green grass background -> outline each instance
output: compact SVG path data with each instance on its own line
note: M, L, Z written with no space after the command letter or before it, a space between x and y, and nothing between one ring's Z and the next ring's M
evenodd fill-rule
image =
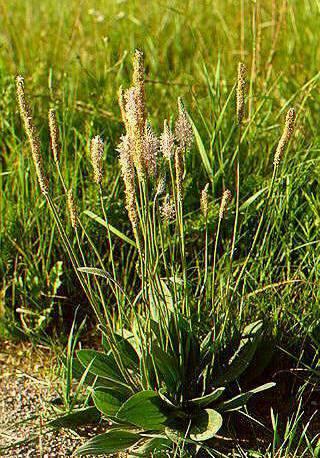
M74 306L84 303L76 281L64 254L56 229L37 187L28 147L17 110L14 87L14 76L22 73L43 141L42 146L55 200L64 213L65 197L55 175L48 142L47 111L49 107L57 107L61 130L62 145L61 166L67 182L76 191L79 210L99 210L98 196L92 181L88 149L89 138L99 132L106 141L104 192L111 223L130 234L123 206L123 192L115 148L122 130L117 102L117 87L129 85L132 53L137 46L145 52L148 107L151 120L159 129L165 118L175 115L177 96L183 96L201 137L188 158L188 177L186 184L188 216L186 220L190 253L202 237L203 223L196 214L201 188L211 180L214 193L209 222L214 231L222 188L227 185L234 194L234 166L232 158L237 144L233 87L236 79L237 62L242 59L249 68L248 118L245 142L241 150L241 208L235 267L240 269L248 251L271 178L273 154L282 130L287 108L293 104L298 110L297 130L293 141L282 162L272 203L268 208L264 230L247 268L244 283L234 299L241 304L244 318L262 316L270 318L276 331L280 323L294 333L313 332L318 322L320 261L319 254L320 201L319 194L319 49L317 35L320 16L320 2L316 0L260 1L221 0L217 1L136 1L110 0L98 1L0 0L0 114L1 246L0 259L2 319L6 333L21 314L16 309L32 310L37 320L52 302L53 282L57 280L58 261L63 261L58 298L54 298L54 313L72 317ZM223 284L228 273L228 257L234 212L232 206L225 225L217 280ZM83 215L83 221L101 251L105 250L105 231ZM129 265L125 252L119 250L117 259L125 284L130 282Z

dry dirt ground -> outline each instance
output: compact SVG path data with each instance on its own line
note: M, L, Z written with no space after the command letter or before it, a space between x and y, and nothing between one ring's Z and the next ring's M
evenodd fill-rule
M0 457L29 458L33 457L54 458L71 456L82 440L77 434L65 431L53 432L45 435L42 431L48 400L54 396L54 390L57 382L53 371L54 357L47 348L33 347L29 344L21 344L17 345L7 342L0 342ZM12 445L17 444L11 448L1 449L1 447Z

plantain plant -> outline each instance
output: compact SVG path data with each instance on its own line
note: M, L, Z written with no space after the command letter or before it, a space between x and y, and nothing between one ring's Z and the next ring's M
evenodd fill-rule
M209 184L200 192L200 205L205 247L199 251L197 245L189 244L186 236L187 216L184 207L184 195L189 152L195 135L199 147L201 139L180 98L178 102L178 114L174 129L172 122L165 121L162 134L157 138L148 120L145 99L143 54L137 50L134 59L133 86L119 92L119 104L126 133L121 139L118 149L124 188L126 210L131 224L132 236L123 233L109 223L103 192L103 163L104 145L99 135L93 138L90 148L94 179L98 189L103 218L86 209L85 214L106 228L109 250L107 254L99 253L81 222L73 193L68 189L60 172L58 154L54 154L59 177L66 192L69 216L77 241L77 247L71 244L61 216L51 195L49 179L45 175L39 140L25 96L23 80L18 76L17 89L20 108L30 142L38 180L78 279L97 317L103 352L91 348L78 350L74 358L75 345L70 343L67 361L68 393L64 400L67 413L51 421L49 427L73 427L107 420L105 432L94 436L78 449L78 454L110 454L125 450L131 456L148 456L159 453L190 453L192 457L202 449L210 454L216 437L226 428L225 420L232 412L243 408L252 396L275 385L271 382L244 392L239 390L240 377L244 377L262 343L264 327L261 320L245 326L241 321L243 300L237 308L244 275L264 224L263 210L247 256L239 267L235 255L239 216L239 152L244 136L240 134L245 112L246 71L243 65L239 66L237 92L237 121L240 133L237 149L235 215L230 253L219 248L219 234L232 197L229 189L224 189L219 208L210 203ZM288 113L286 126L276 152L273 176L266 201L269 206L279 161L293 134L295 123L295 112L292 108ZM115 241L125 244L124 255L130 257L126 286L121 284ZM51 144L54 152L59 150L58 126L53 110L49 113ZM97 257L97 266L88 266L82 239ZM114 298L114 307L106 307L104 283ZM74 398L70 388L73 378L78 378L79 384ZM219 276L219 265L227 264L228 277ZM82 396L83 385L89 390Z
M256 322L246 327L240 337L237 335L238 346L230 356L231 348L219 348L212 331L200 339L190 328L186 319L171 312L166 318L143 320L141 317L131 331L124 329L117 331L115 341L106 329L102 329L104 352L88 349L82 349L77 352L78 366L78 376L86 372L95 378L90 388L92 402L97 410L89 407L91 413L100 414L112 425L107 431L92 438L77 450L78 455L112 453L127 450L130 456L148 457L153 453L175 449L183 449L193 456L200 450L210 448L210 441L223 429L225 416L244 407L250 398L257 393L273 387L275 383L268 383L245 392L237 393L235 383L249 366L261 341L263 329L262 322ZM225 354L230 354L227 361L222 361Z

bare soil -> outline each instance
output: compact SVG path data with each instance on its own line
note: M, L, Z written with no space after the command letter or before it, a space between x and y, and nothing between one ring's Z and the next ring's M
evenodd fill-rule
M8 342L0 342L0 455L7 458L29 458L33 457L52 458L71 456L82 440L76 433L64 431L52 432L45 435L42 431L49 399L54 396L56 381L53 369L54 355L49 350L43 347L35 347L29 344L21 343L16 345ZM8 447L2 451L1 447Z

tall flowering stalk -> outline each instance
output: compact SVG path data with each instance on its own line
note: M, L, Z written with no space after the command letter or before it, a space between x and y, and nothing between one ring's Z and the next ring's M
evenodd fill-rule
M78 214L72 189L70 188L67 195L67 204L70 220L71 224L74 229L77 229L78 225Z
M99 135L96 135L91 141L90 148L92 167L93 165L93 172L94 180L97 185L101 186L102 182L103 173L102 166L102 162L104 147L103 141Z
M237 89L236 92L236 108L238 124L240 125L242 124L245 113L245 96L246 82L247 70L246 66L242 63L240 62L238 65Z
M204 273L203 282L200 293L198 301L198 316L200 319L201 313L201 304L204 291L207 293L206 287L208 275L208 220L209 206L208 197L209 183L207 183L205 187L202 189L200 197L200 209L202 214L204 218L205 226L204 249ZM206 299L207 301L207 296Z
M50 142L53 155L54 159L55 162L59 162L60 158L61 151L61 147L59 139L59 131L57 119L56 114L56 110L54 109L49 109L48 115L48 119L50 138Z
M52 213L62 240L64 246L67 252L77 277L90 302L92 307L96 314L99 321L104 322L103 317L90 286L90 284L85 275L80 271L81 265L66 232L65 228L55 204L50 196L49 189L48 180L44 172L43 161L41 154L41 148L40 139L36 128L34 124L31 110L25 96L24 81L23 77L19 76L16 79L16 88L17 98L21 116L29 142L33 160L40 188ZM77 219L73 196L70 192L67 196L67 205L70 213L71 223L75 230L77 230L78 219ZM58 130L51 113L49 113L49 125L51 140L51 144L58 141L57 134ZM56 164L59 162L58 149L55 153Z
M140 50L136 50L134 54L133 63L133 87L135 88L137 104L136 108L137 110L137 116L140 128L143 129L146 119L146 114L145 91L145 78L144 59L144 55Z
M230 254L230 258L229 277L228 277L226 290L227 290L226 296L227 296L232 276L232 267L235 249L238 226L240 202L240 159L241 153L242 131L242 126L245 114L245 109L246 87L247 68L241 61L238 65L236 93L236 117L238 125L238 143L236 155L235 173L236 191L235 214L231 249Z
M32 154L32 158L34 163L39 184L41 190L43 194L48 194L49 191L48 180L45 174L43 164L43 160L41 154L41 148L39 136L36 128L33 121L31 110L25 96L24 84L24 80L22 76L16 76L16 88L18 103L22 120L24 124L25 130L27 134Z
M52 152L56 168L63 188L66 195L68 192L68 190L60 168L61 145L59 132L59 128L55 109L51 108L48 113L48 120L50 140L50 145Z
M209 184L208 182L201 192L200 205L201 211L204 217L205 221L207 221L208 215L208 194Z
M183 154L183 150L181 146L180 146L176 148L175 153L175 167L176 185L176 189L177 203L182 206L183 196L183 187L184 167Z
M137 208L136 203L136 194L135 175L135 171L131 153L131 149L130 140L127 134L121 137L121 141L116 150L119 152L119 159L121 168L122 176L124 182L125 190L125 195L126 207L136 241L138 247L140 247L139 230L139 220Z
M275 169L277 169L280 163L280 161L293 135L295 128L296 116L296 112L294 108L290 108L287 113L286 118L284 129L276 150L274 157L273 164Z
M175 137L170 128L166 119L164 123L163 131L160 136L160 150L162 154L166 161L170 162L174 154L175 144Z
M143 149L145 158L145 162L146 168L150 177L156 177L157 173L157 167L159 147L159 140L155 134L151 126L150 122L146 121L145 126L143 142Z
M134 53L132 86L126 90L120 88L118 96L121 115L126 132L118 147L119 157L125 189L126 208L140 253L143 259L142 266L142 279L146 278L151 271L155 272L158 264L159 250L157 244L157 228L155 207L157 199L151 200L152 192L158 198L160 194L157 189L153 188L154 182L163 167L169 167L171 177L173 200L176 209L172 212L172 202L165 202L161 208L161 214L165 220L171 220L174 214L176 218L176 228L179 232L179 236L184 288L187 287L183 213L183 184L185 172L185 156L193 142L193 132L188 116L181 98L178 99L178 115L173 133L165 120L163 131L159 138L155 134L147 117L145 95L144 64L143 55L139 50ZM156 283L161 283L160 278L156 276ZM187 294L185 290L184 301L186 301ZM183 306L185 311L187 306Z
M229 190L225 190L222 196L222 198L219 213L219 218L220 222L222 220L227 209L228 202L231 200L231 193Z
M178 117L176 122L175 131L175 135L179 145L185 150L189 150L192 146L194 137L192 127L190 123L189 118L181 97L178 97Z
M153 269L154 263L154 258L157 254L156 237L154 233L155 228L150 211L149 196L149 185L157 174L157 167L159 147L159 141L147 119L147 113L145 97L144 64L143 52L137 50L134 54L133 63L133 70L132 85L128 90L119 89L119 102L121 114L126 131L119 147L121 168L125 186L126 206L140 255L141 261L141 277L144 285L148 270Z
M127 135L130 139L131 149L131 153L134 164L137 171L137 175L140 182L144 181L146 177L146 166L143 148L145 123L144 117L141 116L145 109L140 105L144 103L144 101L139 95L139 93L136 87L132 87L125 92L125 115Z
M122 138L118 150L120 154L120 162L125 188L126 207L136 240L141 254L148 251L146 246L153 242L153 237L146 238L148 233L152 233L152 227L150 226L148 196L148 180L152 178L156 177L159 147L159 140L152 130L150 123L147 119L147 113L145 100L144 75L144 62L143 53L137 50L134 55L133 62L133 72L132 85L128 90L119 89L119 103L122 119L127 133ZM144 249L142 250L140 231L143 235L144 245ZM140 210L136 207L139 201Z
M187 269L186 265L185 240L183 214L183 187L184 173L185 153L191 148L193 141L193 131L189 119L189 117L184 106L182 99L179 96L178 101L178 116L175 127L175 137L177 144L175 151L175 165L176 187L177 222L179 229L181 244L181 255L183 274L184 297L182 310L188 315L190 314L187 285Z
M71 189L68 189L63 176L61 172L60 166L61 154L62 147L61 142L58 122L56 109L50 108L48 112L48 122L50 142L50 146L55 164L61 184L67 197L67 205L72 222L73 218L71 216L72 201L74 201ZM71 224L75 228L77 225Z
M117 275L115 262L113 252L113 242L111 236L110 228L107 211L104 204L102 183L103 179L103 163L104 143L102 139L99 135L97 135L91 139L90 145L90 149L91 161L93 169L93 175L94 181L99 188L100 200L100 204L104 218L106 226L107 232L107 236L109 247L109 258L111 262L112 269L113 275L114 280L117 281ZM113 285L111 285L112 290L113 290L118 300L120 296L118 289L114 289Z
M179 96L178 101L178 116L175 127L175 137L177 142L177 146L175 149L175 167L176 177L177 199L180 204L182 204L183 196L183 184L184 170L185 154L191 147L194 139L192 127L190 123L189 118L182 100Z
M281 158L286 150L291 139L294 133L296 125L296 111L294 108L290 108L287 113L286 120L282 135L278 143L274 157L273 162L273 173L272 178L270 182L268 193L266 199L265 205L262 213L248 254L244 262L236 282L235 288L236 290L241 280L249 262L250 258L257 243L262 229L265 215L265 213L269 205L272 198L276 177Z
M226 189L223 193L220 205L219 212L218 226L217 229L215 239L213 258L212 269L211 295L212 303L212 313L213 309L215 297L215 279L217 259L218 245L219 238L220 234L221 224L227 210L229 202L231 201L232 195L230 190Z

